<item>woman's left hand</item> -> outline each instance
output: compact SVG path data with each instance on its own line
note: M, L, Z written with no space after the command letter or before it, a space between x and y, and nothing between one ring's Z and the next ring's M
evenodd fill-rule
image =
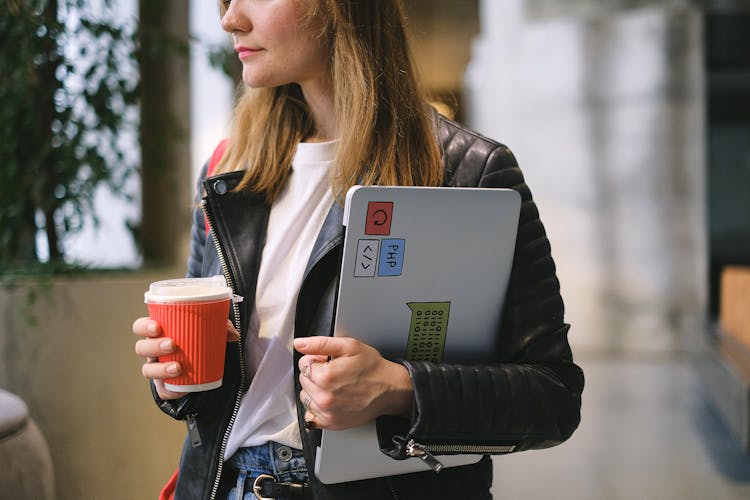
M294 348L303 355L299 361L301 389L300 399L307 409L305 420L315 428L341 430L361 425L382 415L407 415L411 409L413 400L413 390L410 378L405 366L386 360L376 349L353 338L317 336L294 339Z

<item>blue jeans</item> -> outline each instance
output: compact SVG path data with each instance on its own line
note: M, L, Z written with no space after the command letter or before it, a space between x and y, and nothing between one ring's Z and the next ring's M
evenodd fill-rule
M278 482L305 482L309 479L305 461L302 451L274 442L269 442L265 444L247 448L241 448L225 462L225 466L234 469L238 474L236 483L227 496L227 500L256 500L257 498L253 493L253 483L259 475L264 474L274 476Z

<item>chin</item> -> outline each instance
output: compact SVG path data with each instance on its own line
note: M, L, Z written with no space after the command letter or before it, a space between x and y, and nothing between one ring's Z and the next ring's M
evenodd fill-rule
M286 84L291 83L290 79L274 77L267 74L263 74L256 71L249 71L246 69L242 74L242 79L245 85L251 88L257 89L278 87Z
M279 84L275 84L260 80L254 79L243 78L244 83L247 87L255 89L270 88L279 86Z
M263 83L263 79L258 76L257 74L246 71L243 71L242 75L242 79L245 84L249 87L254 88L260 88L264 87Z

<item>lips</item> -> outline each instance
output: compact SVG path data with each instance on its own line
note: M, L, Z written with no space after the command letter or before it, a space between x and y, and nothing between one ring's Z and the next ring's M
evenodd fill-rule
M264 49L259 48L255 48L242 46L235 46L235 50L238 54L239 58L242 59L253 55L259 52Z

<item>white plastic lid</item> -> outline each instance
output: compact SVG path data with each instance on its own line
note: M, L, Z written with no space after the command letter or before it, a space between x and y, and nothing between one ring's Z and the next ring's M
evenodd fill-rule
M203 278L186 278L165 280L152 283L145 295L145 303L199 302L228 299L233 299L233 292L222 275Z

